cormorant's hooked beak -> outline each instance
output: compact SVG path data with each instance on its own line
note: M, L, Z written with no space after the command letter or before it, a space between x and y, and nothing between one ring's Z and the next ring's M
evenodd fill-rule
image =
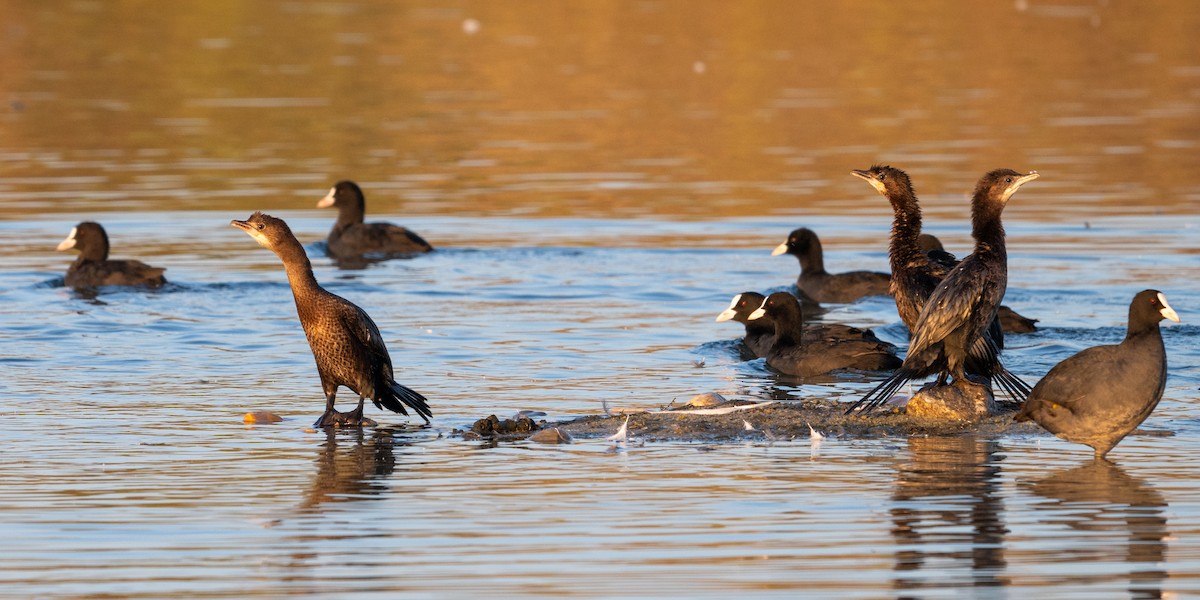
M1036 171L1032 171L1027 175L1015 179L1012 183L1011 182L1004 192L1002 199L1005 202L1023 185L1040 177L1039 173Z
M886 194L886 188L883 183L874 177L873 178L868 170L852 170L851 174L866 181L870 184L881 194Z
M251 224L247 221L235 220L230 221L231 226L240 229L249 235L257 242L264 247L269 247L266 242L266 237Z
M318 202L316 206L319 208L325 208L333 206L335 202L336 187L330 189L327 195Z
M1175 322L1181 322L1180 318L1173 308L1168 304L1165 296L1161 293L1158 294L1158 299L1162 306L1159 313L1165 318Z
M77 242L76 238L77 232L77 228L72 228L70 235L56 246L56 251L63 251L75 247Z

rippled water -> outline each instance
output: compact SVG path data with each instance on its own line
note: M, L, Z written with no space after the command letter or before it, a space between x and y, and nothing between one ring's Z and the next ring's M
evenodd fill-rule
M902 4L594 2L563 7L481 2L262 2L244 6L13 2L0 21L0 408L8 424L0 438L0 596L17 598L364 597L1180 597L1200 594L1200 419L1200 311L1200 219L1192 167L1200 161L1200 60L1193 40L1200 12L1183 0L1148 9L1125 3ZM772 441L751 432L730 443L660 440L617 447L597 438L562 446L465 441L454 432L481 417L534 409L559 420L615 407L655 407L711 390L732 398L857 398L870 384L857 376L810 384L779 378L733 351L739 326L712 321L738 291L786 288L797 276L795 260L768 255L794 226L812 226L823 238L830 270L885 269L889 207L848 171L886 160L913 174L931 230L960 256L970 248L965 195L978 175L999 165L1043 173L1009 205L1010 307L1040 320L1038 333L1009 337L1006 364L1030 382L1073 351L1122 338L1129 299L1141 288L1161 288L1184 321L1163 328L1171 369L1163 402L1144 427L1096 465L1089 450L1043 434ZM430 429L368 408L380 427L330 433L305 431L323 407L319 383L279 261L227 223L257 208L287 219L311 253L320 282L364 307L381 327L403 382L429 396L436 416ZM440 249L428 256L339 271L320 252L332 215L313 206L335 180L350 176L365 186L370 216L410 225ZM71 257L52 249L80 219L104 223L115 255L167 267L168 288L78 294L59 285ZM905 338L888 298L830 307L822 319L869 327L896 344ZM246 411L275 411L279 425L243 426Z

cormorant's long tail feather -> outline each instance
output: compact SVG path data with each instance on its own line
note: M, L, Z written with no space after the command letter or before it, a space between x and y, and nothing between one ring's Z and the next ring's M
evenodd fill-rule
M1012 373L1002 366L998 365L998 369L994 376L993 381L1008 395L1011 400L1013 405L1019 406L1026 401L1031 390L1030 386L1016 375Z
M850 414L861 407L860 413L864 414L887 402L902 386L916 377L915 373L901 367L894 373L870 391L846 410L844 414Z
M408 415L405 405L413 409L428 424L432 415L427 399L417 392L398 383L392 382L391 387L385 389L379 400L382 407L401 414Z
M999 358L1000 349L994 339L987 334L979 337L969 350L967 368L968 372L985 376L992 380L1015 403L1019 405L1026 400L1031 390L1030 386L1003 366Z

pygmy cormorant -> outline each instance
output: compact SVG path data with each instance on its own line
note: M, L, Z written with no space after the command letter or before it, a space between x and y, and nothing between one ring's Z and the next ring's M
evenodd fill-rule
M315 359L326 400L326 412L315 422L314 427L337 425L360 426L363 421L364 399L370 397L377 407L408 415L405 405L411 408L428 423L432 414L427 401L421 394L395 382L392 363L379 329L365 311L347 300L325 290L318 284L305 251L284 221L256 211L246 221L232 220L231 225L244 231L260 244L276 253L283 262L294 297L298 315ZM342 413L335 410L335 396L339 386L346 386L361 397L355 411Z
M938 373L938 385L944 385L951 374L956 382L966 382L964 367L971 352L978 348L976 342L995 319L995 313L1007 285L1007 257L1001 215L1008 200L1022 185L1039 177L1036 172L1024 175L1009 169L998 169L985 174L976 185L972 199L972 234L975 240L975 250L948 273L937 286L920 312L912 331L913 336L902 367L851 407L868 411L884 402L907 381ZM998 353L998 348L989 344L991 354Z

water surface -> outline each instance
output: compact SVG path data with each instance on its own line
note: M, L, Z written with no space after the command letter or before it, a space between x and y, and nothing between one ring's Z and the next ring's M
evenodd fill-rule
M1200 65L1193 38L1200 15L1189 2L1161 2L1153 12L1122 3L945 3L924 8L872 3L753 3L597 2L563 7L467 2L298 2L192 6L12 2L0 22L0 371L0 409L9 423L0 439L0 519L11 541L0 549L0 595L17 598L412 597L1061 597L1175 597L1200 594L1200 451L1197 251ZM1142 288L1162 289L1185 322L1163 327L1171 368L1163 402L1144 427L1097 465L1088 450L1043 434L769 441L753 431L729 444L660 439L621 446L590 438L563 446L465 441L454 432L481 417L538 409L554 420L601 412L603 406L654 408L710 390L732 398L856 398L870 387L860 375L818 384L782 379L733 352L738 326L712 321L738 291L784 289L797 275L795 260L768 254L797 225L820 232L831 270L885 269L889 206L848 171L887 161L913 174L931 230L960 256L970 251L966 196L978 175L999 165L1043 173L1006 210L1010 258L1009 306L1040 320L1038 333L1010 337L1005 362L1031 383L1073 351L1122 338L1129 299ZM381 328L403 382L431 398L433 427L368 409L381 426L360 431L306 432L323 407L319 384L278 259L227 224L258 208L287 219L311 253L319 281L367 309ZM334 216L313 206L340 177L361 182L371 216L409 225L440 249L432 255L340 271L319 250ZM52 249L83 218L104 223L115 255L167 267L168 288L79 294L59 286L71 257ZM890 300L878 298L829 309L822 319L869 327L896 344L906 341ZM241 414L263 409L285 417L277 426L243 426Z

